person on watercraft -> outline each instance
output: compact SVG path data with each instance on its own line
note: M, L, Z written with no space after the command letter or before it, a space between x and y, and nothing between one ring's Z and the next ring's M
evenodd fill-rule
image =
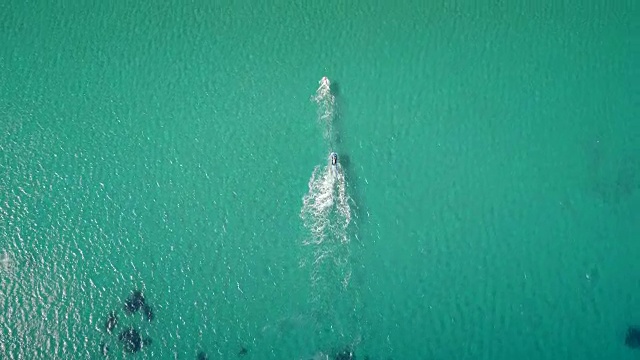
M332 152L330 156L331 161L331 165L336 166L337 164L338 158L337 153L333 152Z

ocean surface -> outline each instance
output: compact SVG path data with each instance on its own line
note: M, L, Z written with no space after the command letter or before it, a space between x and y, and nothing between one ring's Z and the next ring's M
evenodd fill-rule
M350 352L358 360L421 359L448 360L637 359L640 351L624 345L628 327L640 322L640 1L454 2L398 1L79 1L65 2L4 0L0 8L0 359L233 359L322 360ZM123 305L135 289L141 291L147 306L129 315ZM339 154L339 166L329 167L328 156L333 150ZM133 341L120 341L130 328L137 331ZM126 347L142 347L130 354Z

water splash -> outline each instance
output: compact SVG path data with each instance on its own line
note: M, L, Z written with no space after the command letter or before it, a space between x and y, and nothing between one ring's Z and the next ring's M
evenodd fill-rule
M308 184L309 191L303 198L303 204L301 212L301 217L305 226L311 233L311 237L304 241L305 245L314 244L318 245L329 239L338 240L342 243L349 243L349 238L347 229L351 221L351 199L347 193L347 183L339 163L335 172L330 165L324 166L319 165L315 167Z

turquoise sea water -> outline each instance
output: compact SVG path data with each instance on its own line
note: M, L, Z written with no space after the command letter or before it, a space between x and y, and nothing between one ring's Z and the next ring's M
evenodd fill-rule
M633 359L639 354L623 344L628 325L640 324L640 143L639 4L632 1L571 1L532 5L521 2L480 5L474 2L250 2L30 2L9 0L0 7L0 359L102 359L102 343L109 347L108 358L194 359L201 350L211 359L321 359L349 347L359 359ZM142 290L156 317L149 323L142 314L126 315L122 304L134 288ZM136 354L125 354L117 335L131 325L153 341ZM341 176L328 178L327 157L332 149L340 153ZM104 331L110 310L119 318L113 335ZM331 79L329 88L319 85L324 75Z

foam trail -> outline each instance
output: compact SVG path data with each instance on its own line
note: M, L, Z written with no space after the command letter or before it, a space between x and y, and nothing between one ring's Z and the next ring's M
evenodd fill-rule
M337 171L333 170L330 165L324 167L320 166L315 167L308 184L309 188L308 192L303 198L303 206L301 212L301 216L304 222L305 227L311 232L312 238L304 243L307 244L319 244L328 238L338 240L342 243L347 243L349 240L347 229L351 221L351 208L350 204L351 200L347 192L346 180L340 164L337 164Z
M331 88L331 82L327 77L323 77L312 99L317 105L317 122L321 127L326 147L326 157L324 162L314 167L308 183L308 192L303 196L300 214L306 233L302 243L307 250L300 263L310 270L311 284L312 324L314 333L320 341L317 345L317 349L325 351L333 346L330 342L337 336L343 341L352 338L354 348L359 341L359 334L357 314L355 310L359 303L357 287L349 286L352 278L351 236L355 235L352 222L352 208L355 204L348 194L348 186L344 170L339 160L340 156L338 149L334 148L336 136L334 126L336 103ZM330 155L334 151L338 153L338 162L333 166ZM314 359L325 360L328 355L316 352Z
M315 95L311 98L318 105L317 109L318 113L318 120L324 127L324 131L323 135L326 141L332 142L333 131L332 127L335 111L335 97L331 91L331 81L325 76L319 81L319 85Z
M303 203L300 215L303 221L304 226L308 232L302 243L311 250L310 257L302 264L309 267L311 275L311 286L318 290L313 292L312 302L317 304L325 311L330 311L331 305L328 299L336 299L339 293L349 287L352 272L350 258L350 247L351 199L347 192L347 185L343 173L340 168L336 177L330 165L322 166L318 165L314 169L308 184L309 188L308 192L303 198Z
M351 276L348 245L350 241L348 228L351 222L351 200L347 192L347 185L343 170L339 162L334 168L329 164L327 159L326 165L317 165L314 169L308 184L309 188L308 192L303 198L303 204L300 215L308 232L308 236L303 243L313 249L312 278L314 284L321 279L327 277L340 277L340 282L345 288L348 284ZM312 98L317 104L317 120L323 127L325 139L331 147L333 135L332 123L334 119L335 105L335 98L331 91L331 82L326 76L319 81L319 86ZM334 150L329 148L327 153Z

